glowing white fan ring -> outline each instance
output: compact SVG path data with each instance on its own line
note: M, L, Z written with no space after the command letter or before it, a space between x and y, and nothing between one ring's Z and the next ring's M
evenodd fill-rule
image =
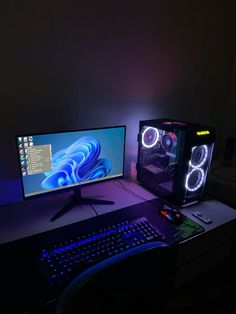
M191 158L189 162L189 163L191 167L195 168L199 168L200 167L206 162L208 155L208 149L206 145L202 145L202 147L203 147L205 151L205 155L202 161L202 162L197 165L193 165L191 162ZM192 153L193 155L194 150L198 147L200 146L195 146L194 148L193 146Z
M159 137L159 133L158 129L157 129L153 127L148 127L143 131L142 136L142 145L147 148L151 148L151 147L155 146L158 141ZM156 138L154 142L155 143L153 143L149 145L146 144L144 140L144 137L147 132L147 131L151 130L151 129L155 131L156 133Z
M198 168L196 169L196 168L194 169L190 172L187 174L185 183L185 187L188 191L193 192L197 190L202 186L204 179L205 174L202 168ZM190 176L196 171L200 171L202 176L200 181L197 186L193 187L195 188L190 188L188 184L188 183Z

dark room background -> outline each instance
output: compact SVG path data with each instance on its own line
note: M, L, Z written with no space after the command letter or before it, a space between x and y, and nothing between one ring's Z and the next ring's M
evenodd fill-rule
M118 125L127 124L126 169L127 176L131 173L132 165L136 162L137 148L136 140L139 120L166 117L207 124L216 128L217 134L215 157L223 153L226 136L235 136L235 90L236 72L234 20L234 1L155 1L78 1L74 3L54 1L8 1L0 5L0 33L1 55L0 62L1 92L0 117L1 150L0 161L0 198L4 198L3 192L18 176L15 141L15 134L58 131Z

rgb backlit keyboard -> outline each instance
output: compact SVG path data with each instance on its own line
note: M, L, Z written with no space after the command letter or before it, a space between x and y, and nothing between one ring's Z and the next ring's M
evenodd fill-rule
M90 266L112 256L148 242L155 241L161 241L163 237L159 230L155 226L150 223L146 217L142 217L137 219L129 221L124 221L114 225L109 225L99 231L83 235L69 240L63 241L50 245L43 250L40 255L40 259L48 281L51 286L59 286L70 282L81 272Z

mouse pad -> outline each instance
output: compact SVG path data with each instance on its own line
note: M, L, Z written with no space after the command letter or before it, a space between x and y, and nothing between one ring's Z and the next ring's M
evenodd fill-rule
M169 229L172 229L168 231L168 232L170 236L170 242L173 243L178 243L203 232L205 229L201 226L189 218L183 215L183 221L181 224L174 226L169 226Z
M172 244L176 244L180 242L204 232L205 229L200 225L186 216L182 214L182 222L179 224L174 224L170 222L163 219L164 218L159 215L159 210L166 204L164 200L159 199L155 199L150 202L148 202L147 206L151 206L156 207L156 209L152 208L152 213L150 218L156 225L166 237L168 243Z

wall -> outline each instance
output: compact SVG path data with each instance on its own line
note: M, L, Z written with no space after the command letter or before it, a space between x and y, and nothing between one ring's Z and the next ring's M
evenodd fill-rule
M228 106L225 108L227 115L223 116L226 118L225 124L226 128L226 134L229 136L235 137L236 139L236 120L235 122L236 116L236 48L234 51L234 59L232 60L231 73L230 78L230 82L229 97ZM236 156L236 148L234 152Z
M14 136L18 134L127 124L127 154L126 171L129 175L131 160L135 161L137 149L136 138L139 119L167 117L209 124L217 128L217 139L216 152L220 153L226 133L222 128L222 121L226 122L228 116L224 109L228 103L228 99L233 53L232 0L223 4L207 1L181 1L147 1L140 4L136 1L115 4L110 1L78 1L76 5L66 2L9 1L1 7L0 19L1 53L0 67L1 71L1 122L0 126L1 144L0 182L18 177Z

